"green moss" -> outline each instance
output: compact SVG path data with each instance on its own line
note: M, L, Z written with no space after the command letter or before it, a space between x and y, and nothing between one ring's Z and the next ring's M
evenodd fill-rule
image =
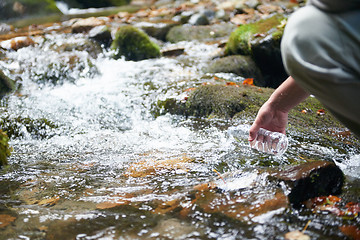
M13 118L8 116L4 115L0 119L0 129L4 130L10 138L24 137L24 127L26 130L27 134L34 138L41 139L53 136L49 131L50 130L55 129L59 126L45 118L34 119L27 117L21 117L21 116Z
M7 159L10 155L11 153L11 149L9 146L8 141L9 143L9 138L5 132L3 132L0 128L0 167L1 167L8 164Z
M151 58L155 58L160 56L160 48L158 45L151 41L147 34L132 26L122 26L117 32L114 40L111 45L111 49L116 52L113 58L117 59L123 56L128 60L138 61Z
M226 46L225 52L230 55L232 54L251 55L252 53L251 41L259 37L263 38L271 33L273 37L277 38L281 38L283 30L282 22L285 18L281 15L275 15L269 18L261 20L257 22L248 24L242 25L232 32L229 38L229 40ZM280 25L279 29L277 27Z

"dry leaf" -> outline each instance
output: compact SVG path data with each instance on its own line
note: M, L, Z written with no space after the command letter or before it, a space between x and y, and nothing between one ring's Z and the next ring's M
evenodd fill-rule
M317 110L317 115L320 116L321 116L325 114L325 110L324 109L321 109Z
M121 200L123 201L107 202L103 202L96 205L96 208L99 209L108 209L123 205L129 204L129 201L127 200Z
M188 167L188 163L192 161L192 159L186 157L183 157L174 159L157 160L149 159L132 164L127 170L125 174L126 176L137 177L144 177L152 174L156 174L164 170L166 171L177 170L179 169L187 171Z
M243 85L249 85L254 86L254 79L252 78L248 78L243 81Z
M12 222L15 221L16 217L4 214L0 214L0 228L3 228L7 226Z
M239 87L239 85L238 85L234 82L226 82L226 86L232 86Z
M298 230L290 232L289 232L285 234L285 239L288 240L310 240L310 237L302 232Z
M42 205L47 206L49 207L54 205L59 201L60 197L57 196L49 199L44 199L38 202L38 205Z

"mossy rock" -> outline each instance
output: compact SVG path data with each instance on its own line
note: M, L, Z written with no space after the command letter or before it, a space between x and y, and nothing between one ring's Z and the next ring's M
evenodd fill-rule
M226 46L226 53L230 55L240 54L241 55L252 55L252 50L253 42L259 39L263 39L271 35L274 41L280 42L284 28L282 21L286 19L283 15L275 15L271 17L257 22L242 25L232 32L229 38L229 40Z
M35 139L43 139L51 137L55 134L52 130L55 130L58 126L51 121L45 118L33 119L29 117L22 117L20 116L16 117L12 117L5 113L2 113L0 120L0 129L3 129L11 139L24 137L29 136Z
M8 164L7 159L10 155L11 153L11 149L8 143L9 142L9 138L5 132L3 132L0 128L0 167L1 167Z
M286 22L286 17L282 15L275 15L271 17L257 22L243 25L232 32L225 48L225 54L230 55L248 55L252 57L260 69L264 78L265 83L264 87L269 87L276 88L286 79L287 74L283 66L280 49L280 44L283 32Z
M229 86L217 84L218 85L207 85L201 86L192 91L186 101L178 101L174 99L169 99L162 101L158 101L157 105L159 109L158 113L162 114L168 112L172 114L178 114L187 116L206 117L204 118L215 117L229 119L234 117L239 113L245 110L255 104L258 108L261 104L262 100L266 98L265 96L258 99L255 98L254 90L252 86L235 86L229 85ZM270 89L264 89L263 93L271 91ZM269 92L266 96L270 96Z
M57 8L55 0L7 0L0 4L1 5L0 12L0 19L7 20L13 18L23 17L30 16L42 16L54 14L61 14L60 10Z
M229 37L232 31L236 28L233 24L227 23L220 24L216 24L207 26L198 26L186 25L176 26L170 29L166 37L167 41L174 43L182 41L195 41L193 40L202 41L210 41Z
M260 70L250 56L236 55L228 56L221 58L216 59L211 62L204 70L205 72L210 73L233 73L245 78L254 78L254 84L257 86L262 86L265 84L262 80L262 76Z
M220 84L216 85L205 85L200 86L191 92L187 99L180 100L172 98L158 101L153 109L153 115L158 116L167 113L186 116L192 116L210 119L214 118L223 119L231 119L235 121L241 121L246 120L252 122L255 118L259 109L268 99L274 90L270 88L264 88L247 85L229 85ZM297 139L301 142L305 137L307 141L312 141L317 142L321 139L321 144L325 146L337 149L341 152L346 152L351 146L360 147L360 140L354 135L346 131L346 129L334 116L327 112L324 106L314 97L310 97L289 112L289 124L286 130L292 133L293 137ZM318 114L321 109L325 109L325 114ZM305 114L304 110L308 111Z
M7 76L6 76L2 70L0 70L0 98L1 98L5 95L15 90L15 81L11 79Z
M127 25L120 28L115 35L115 37L111 45L111 49L115 51L114 59L118 59L124 56L126 60L138 61L146 59L155 58L160 57L161 53L160 52L160 47L155 43L151 41L148 35L137 28Z

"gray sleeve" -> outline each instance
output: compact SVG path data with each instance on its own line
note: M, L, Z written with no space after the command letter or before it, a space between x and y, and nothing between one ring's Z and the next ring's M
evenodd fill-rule
M308 3L309 4L313 5L318 8L324 11L333 12L341 12L353 10L358 9L360 9L360 0L313 0L309 0Z

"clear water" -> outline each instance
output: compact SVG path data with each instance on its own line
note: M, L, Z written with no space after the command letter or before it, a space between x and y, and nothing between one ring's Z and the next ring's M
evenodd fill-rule
M184 47L186 54L176 58L162 58L135 62L109 59L109 52L103 52L96 60L84 51L58 52L52 49L66 42L82 41L80 36L48 35L45 40L37 39L38 45L7 54L7 58L0 64L22 78L21 94L14 95L2 102L1 112L11 118L19 116L40 119L44 118L56 124L56 128L45 128L41 130L45 137L38 137L20 126L21 136L11 139L14 150L9 160L10 166L0 174L0 213L14 215L17 219L5 228L0 228L1 238L8 239L283 239L286 232L303 229L308 220L313 220L307 232L313 239L347 239L334 227L344 224L342 219L330 214L313 214L308 210L299 211L289 208L279 208L259 215L245 214L239 218L230 214L233 201L246 206L254 206L272 197L279 187L269 184L266 174L261 172L263 163L268 162L277 165L285 165L300 157L336 160L349 178L348 189L359 185L359 154L357 149L349 147L345 152L313 141L301 141L290 134L289 148L283 157L277 158L252 151L246 142L238 143L228 137L226 131L228 126L240 123L215 119L209 120L183 117L168 114L155 118L151 113L153 102L173 96L182 98L182 90L214 80L214 75L203 74L202 69L217 49L217 45L198 43L178 43L178 47ZM212 204L230 206L230 210L224 208L217 211L206 211L201 203L192 203L193 186L209 182L216 182L220 190ZM173 160L179 164L172 168L164 168L157 173L139 177L129 176L130 166L135 163L146 162L151 165L163 160ZM54 85L41 83L41 78L48 69L50 63L54 66L52 76L60 76L62 83ZM159 215L156 211L161 204L178 201L178 209L190 209L186 214L175 209ZM241 79L230 74L224 74L220 77L236 81ZM120 206L102 209L101 203L114 203ZM75 55L80 61L75 67L68 62ZM231 173L226 179L219 178L218 173ZM93 72L87 59L91 60L98 70ZM249 123L254 119L243 119L241 123Z

